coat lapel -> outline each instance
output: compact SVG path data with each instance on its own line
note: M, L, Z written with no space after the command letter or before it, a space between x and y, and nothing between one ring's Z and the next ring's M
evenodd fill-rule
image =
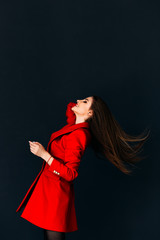
M79 128L89 128L89 123L87 122L81 122L83 123L73 124L68 124L64 126L64 127L57 131L51 134L50 140L49 140L47 148L47 152L49 150L49 146L50 144L53 140L61 135L71 132Z

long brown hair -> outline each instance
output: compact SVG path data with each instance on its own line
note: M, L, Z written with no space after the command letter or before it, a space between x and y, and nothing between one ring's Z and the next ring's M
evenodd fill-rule
M95 153L98 158L106 158L119 169L124 173L130 175L132 171L128 169L126 165L134 166L134 162L135 163L145 158L141 156L137 156L141 149L145 141L148 139L150 130L145 136L144 132L136 136L132 136L128 134L122 129L120 125L114 117L106 103L98 96L93 95L93 101L91 107L89 108L93 110L93 115L85 121L89 122L90 130L92 138L91 139L91 145L93 148ZM131 145L131 143L136 143L134 142L138 142L138 144Z

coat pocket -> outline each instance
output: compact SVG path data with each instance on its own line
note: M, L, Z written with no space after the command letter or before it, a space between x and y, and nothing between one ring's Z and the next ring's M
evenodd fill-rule
M53 173L50 171L46 169L43 171L43 173L45 176L57 181L58 181L62 178L60 176L55 174L56 173Z

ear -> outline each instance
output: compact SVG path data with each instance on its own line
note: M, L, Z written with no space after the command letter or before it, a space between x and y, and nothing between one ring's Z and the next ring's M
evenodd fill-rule
M89 110L88 115L92 116L93 112L93 110Z

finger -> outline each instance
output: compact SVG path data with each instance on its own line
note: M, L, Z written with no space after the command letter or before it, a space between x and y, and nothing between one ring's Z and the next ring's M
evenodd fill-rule
M32 148L30 149L32 153L36 153L36 150Z
M31 152L35 154L37 152L33 150Z
M35 141L27 141L30 143L38 143Z
M38 148L35 146L30 146L30 149L32 149L36 150Z
M32 146L36 146L38 144L34 142L30 142L28 143Z
M30 152L36 155L34 151L32 151Z
M37 147L39 145L35 144L30 144L30 147Z
M33 147L30 147L31 152L32 151L35 151L37 149Z

